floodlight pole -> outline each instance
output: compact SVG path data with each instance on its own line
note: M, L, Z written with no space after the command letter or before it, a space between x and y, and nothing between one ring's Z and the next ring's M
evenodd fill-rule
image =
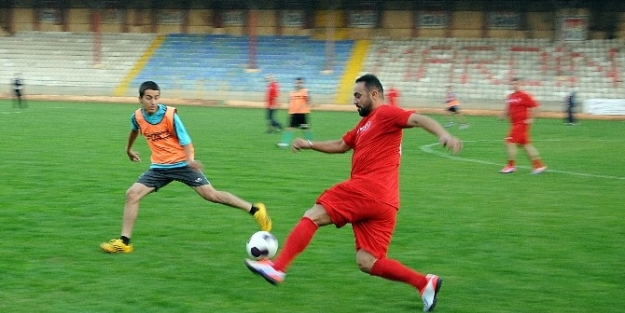
M94 36L93 45L94 67L101 67L101 36L100 21L101 17L99 8L93 11L93 34Z
M326 47L325 51L326 57L326 62L324 71L329 72L333 70L334 57L335 25L335 10L336 9L332 8L327 16L326 27Z
M249 60L248 69L253 70L258 70L256 59L257 59L257 36L256 32L257 32L256 28L257 20L257 9L249 9L249 21L248 25L249 33L249 56L248 54Z

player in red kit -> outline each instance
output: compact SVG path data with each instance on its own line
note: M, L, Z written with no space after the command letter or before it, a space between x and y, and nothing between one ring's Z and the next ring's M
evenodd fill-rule
M277 102L279 95L279 85L272 76L267 76L266 81L267 79L268 84L266 94L266 111L267 115L268 125L267 133L271 133L278 132L282 130L282 125L276 120L275 115L277 108Z
M398 99L400 96L399 90L396 89L394 85L391 85L386 95L386 99L388 104L394 106L399 106Z
M539 105L529 93L521 90L521 82L519 78L513 78L511 83L514 91L508 97L506 101L506 106L502 118L508 118L511 124L511 127L508 135L505 139L505 143L508 157L508 162L506 166L499 171L502 173L512 173L516 171L515 161L517 152L517 146L521 146L533 164L532 174L540 174L548 168L543 163L536 148L531 143L529 132L530 132L530 126L534 120L534 111Z
M356 80L353 102L362 118L357 125L340 139L327 141L314 142L300 138L293 140L291 147L294 152L304 149L310 149L325 153L344 153L353 149L351 174L349 179L337 184L326 190L319 196L315 203L304 215L288 236L280 253L274 261L266 260L257 261L245 260L247 267L253 272L260 275L269 282L276 285L284 281L287 269L296 256L305 250L319 227L333 224L339 228L351 222L355 239L356 262L360 270L371 275L405 283L414 287L422 299L425 311L433 311L442 281L437 275L424 275L409 268L397 261L387 257L388 248L394 231L399 205L399 171L403 130L407 128L420 127L438 137L439 143L456 154L462 149L462 142L457 138L452 136L436 121L428 117L390 105L384 104L383 87L375 75L366 74Z

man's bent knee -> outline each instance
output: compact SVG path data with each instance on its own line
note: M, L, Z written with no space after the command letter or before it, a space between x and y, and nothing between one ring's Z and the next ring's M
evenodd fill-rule
M356 256L356 262L360 270L365 273L370 273L371 269L377 260L377 258L368 252L364 250L361 249L357 251Z
M323 206L319 204L315 204L313 207L305 212L304 217L311 219L313 222L319 226L324 226L330 224L332 224L332 221L330 217Z
M144 185L139 183L136 183L130 187L126 192L126 201L129 202L135 202L140 200L148 194L154 190L154 188L152 187L148 187Z

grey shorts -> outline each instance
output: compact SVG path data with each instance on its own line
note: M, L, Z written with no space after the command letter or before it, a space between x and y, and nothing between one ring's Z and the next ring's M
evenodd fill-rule
M140 176L137 182L149 187L154 187L156 191L173 181L179 181L191 187L196 187L209 184L210 183L202 172L193 170L190 166L185 166L183 167L168 169L149 169Z

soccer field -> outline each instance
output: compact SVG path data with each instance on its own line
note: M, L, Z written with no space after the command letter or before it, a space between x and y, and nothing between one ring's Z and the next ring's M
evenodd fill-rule
M142 153L143 163L129 162L125 149L130 127L130 115L139 105L49 102L31 102L28 109L12 109L9 101L0 101L0 131L4 135L0 152L0 312L338 312L415 312L423 309L419 296L410 286L363 274L356 268L351 229L320 228L308 249L295 260L284 283L276 288L248 271L244 264L246 239L258 229L252 217L240 211L204 201L185 185L174 183L143 200L133 236L134 253L108 256L97 245L119 235L125 191L149 165L149 151L143 138L138 138L134 148ZM519 150L519 171L505 176L498 173L506 158L502 141L509 125L493 117L468 116L471 127L467 130L449 129L465 141L463 153L454 158L436 144L436 138L421 130L407 129L404 134L401 180L402 209L388 256L424 273L436 273L444 279L435 312L617 312L625 309L625 248L625 167L622 160L625 153L624 121L582 121L579 126L565 127L560 119L537 119L531 135L549 169L544 175L529 175L529 162ZM296 154L276 148L280 134L265 134L264 109L179 106L179 113L194 143L197 159L205 164L205 174L217 189L226 190L252 202L265 202L274 222L274 233L282 243L290 230L323 190L349 176L351 154L329 155L307 151ZM313 112L311 124L316 140L338 139L360 119L356 112ZM284 110L277 115L284 122Z

